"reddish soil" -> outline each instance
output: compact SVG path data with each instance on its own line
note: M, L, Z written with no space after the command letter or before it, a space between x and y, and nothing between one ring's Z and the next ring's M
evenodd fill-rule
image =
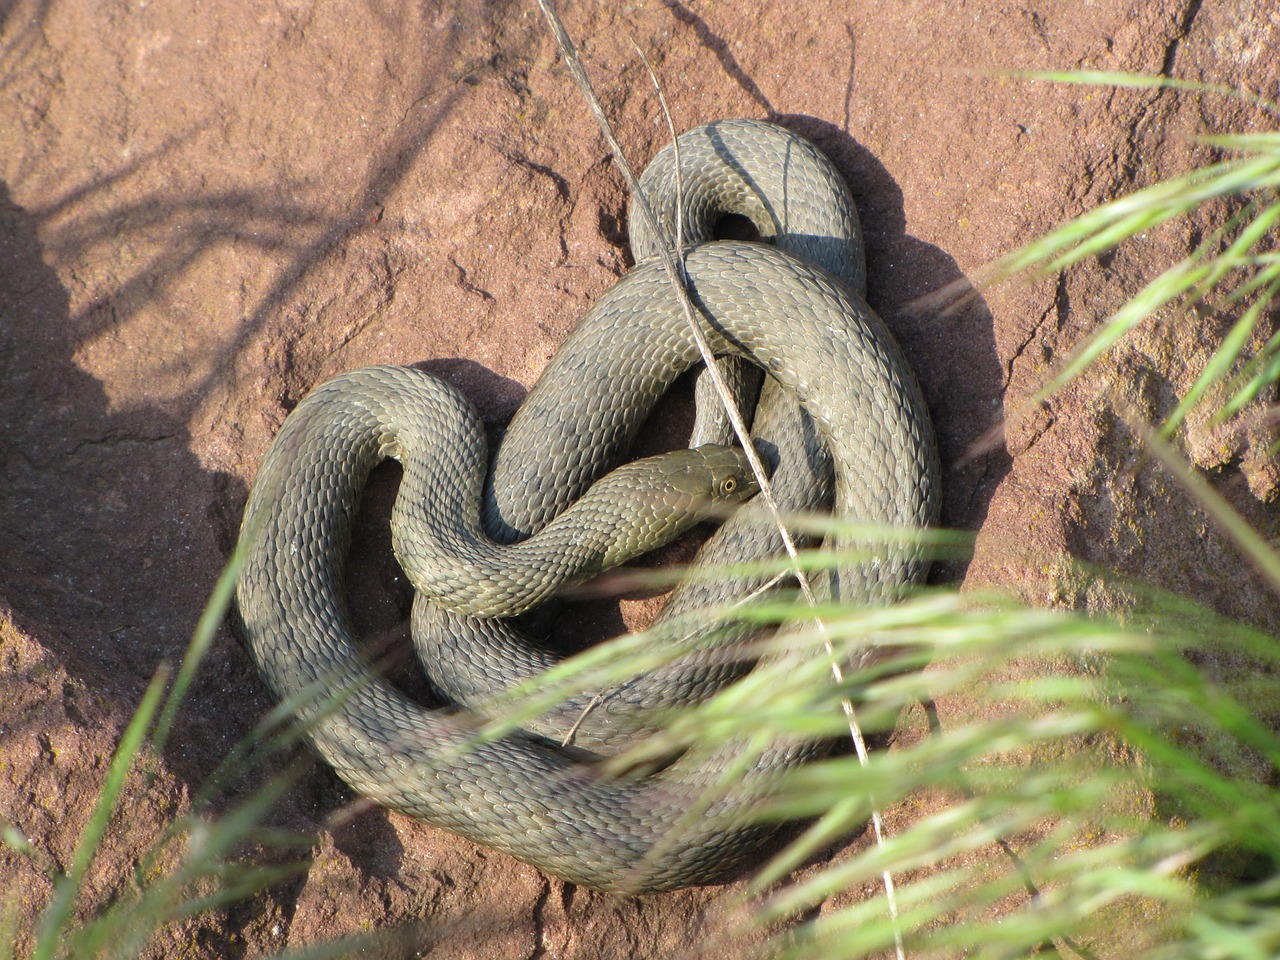
M39 862L66 868L116 741L158 664L177 662L231 546L254 469L287 411L315 383L368 363L422 364L459 385L494 423L508 417L575 320L628 267L625 188L531 0L242 4L17 0L0 6L0 817L31 839L37 859L0 849L0 883L17 896L20 950L49 885ZM1075 68L1137 71L1277 92L1280 18L1255 0L967 0L878 4L650 0L629 4L563 3L562 14L638 168L668 139L636 42L652 61L681 128L732 115L775 119L816 140L849 178L867 232L870 300L900 338L933 410L945 465L945 524L977 533L973 560L939 567L939 581L1011 589L1036 602L1106 606L1109 598L1062 575L1071 556L1180 592L1274 630L1278 608L1201 510L1139 454L1115 404L1160 417L1201 368L1231 316L1169 314L1128 339L1084 380L1029 414L1024 405L1063 357L1117 305L1211 230L1221 209L1154 231L1119 254L1043 280L991 288L943 314L926 297L1095 204L1212 158L1194 134L1269 129L1275 119L1241 101L1209 94L1051 86L994 71ZM325 819L354 797L319 766L283 801L274 822L317 835L304 875L242 906L195 917L153 944L153 956L250 956L341 934L416 922L424 932L409 957L655 957L676 954L712 924L734 885L635 899L591 894L417 822L369 809L332 828ZM270 704L240 646L222 630L167 747L107 836L84 910L126 884L140 853ZM1271 536L1276 475L1247 430L1213 430L1195 421L1184 443L1208 479ZM374 533L368 533L354 590L367 633L403 637L407 597ZM889 810L889 830L921 812Z

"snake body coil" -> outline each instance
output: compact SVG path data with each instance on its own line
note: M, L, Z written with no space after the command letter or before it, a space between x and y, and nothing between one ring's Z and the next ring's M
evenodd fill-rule
M657 775L611 780L583 770L575 756L521 733L464 750L472 729L463 716L424 708L369 674L358 652L344 599L343 570L352 520L367 473L383 456L401 457L405 468L393 521L398 555L420 535L413 528L422 518L441 537L440 504L479 514L482 477L458 477L456 491L427 490L419 478L419 439L455 430L457 395L423 373L384 367L349 374L317 389L290 416L268 453L250 495L242 531L246 560L236 594L246 642L268 687L282 700L323 685L350 686L349 697L310 726L311 744L347 783L377 802L495 847L570 881L603 890L633 891L666 889L721 879L748 861L770 829L741 816L773 771L795 764L807 753L803 745L780 743L756 759L740 782L696 818L684 818L701 793L739 758L736 746L678 760ZM781 128L749 121L723 121L682 136L682 159L713 192L706 217L741 212L777 247L730 241L698 242L686 256L690 292L716 354L744 357L768 374L762 417L778 429L812 436L783 438L779 479L786 483L788 450L826 449L834 470L834 513L851 521L918 529L937 519L938 461L923 397L892 336L860 297L861 251L856 215L837 174L811 144ZM484 487L483 527L497 542L517 541L544 528L619 460L659 395L700 360L675 294L659 265L642 262L603 297L558 351L505 434ZM830 593L841 602L886 603L927 567L917 549L904 543L865 563L845 565L831 578ZM756 551L758 519L712 549ZM822 267L780 248L789 246L822 260Z

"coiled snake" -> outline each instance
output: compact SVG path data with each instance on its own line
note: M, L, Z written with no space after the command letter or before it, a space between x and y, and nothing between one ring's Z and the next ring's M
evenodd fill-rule
M437 548L464 555L462 586L449 563L431 575L434 602L463 597L453 616L466 623L529 600L543 566L498 546L542 531L518 550L564 532L619 525L614 506L637 482L611 475L569 522L553 520L618 462L658 397L700 359L674 292L659 265L646 258L653 240L632 236L638 265L605 294L561 347L507 429L485 479L483 437L475 412L450 387L416 370L382 366L349 373L316 389L291 413L267 454L250 494L241 535L246 558L236 595L245 640L267 686L282 701L319 686L350 686L346 699L327 711L307 710L310 743L344 780L376 802L505 851L565 880L604 890L657 890L715 881L746 864L771 829L742 815L773 772L800 761L804 745L782 742L757 758L739 780L672 837L667 833L739 755L736 746L684 757L646 777L606 778L538 735L518 734L463 750L473 729L465 714L423 708L368 671L355 642L344 594L343 571L352 521L367 474L384 457L398 457L405 467L392 519L396 552L408 569ZM916 529L937 520L939 468L922 393L890 333L864 302L861 242L852 200L834 168L813 145L783 128L752 121L722 121L681 137L689 289L716 354L743 356L768 374L754 434L773 432L784 508L811 505L787 494L788 475L824 474L827 454L834 469L834 513L861 522ZM920 551L906 543L836 571L826 589L841 602L885 603L926 571ZM738 497L753 490L737 453L712 447L677 468L692 496L714 494L729 477ZM742 512L707 548L720 560L777 549L758 513ZM674 219L673 160L669 146L646 172L644 184L668 229ZM708 239L715 222L725 212L747 216L770 245ZM580 579L616 560L595 540L566 576ZM522 583L489 590L504 563Z

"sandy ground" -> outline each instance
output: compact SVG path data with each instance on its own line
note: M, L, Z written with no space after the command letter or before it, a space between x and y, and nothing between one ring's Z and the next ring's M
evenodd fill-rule
M459 385L493 423L508 417L575 320L627 268L626 191L531 2L311 2L20 0L0 6L0 812L56 867L66 867L116 740L158 664L178 659L234 538L249 482L282 417L312 385L370 362L420 364ZM1117 305L1211 230L1221 209L1156 230L1119 254L1043 280L988 289L946 315L921 299L1094 204L1210 159L1196 133L1270 129L1273 117L1220 95L1048 86L993 71L1074 68L1159 72L1277 94L1280 15L1254 0L968 0L894 3L654 0L625 4L565 2L561 10L637 167L668 139L634 42L651 58L681 128L732 115L774 119L816 140L849 179L868 235L869 299L899 337L932 406L944 462L945 524L977 534L973 560L939 567L938 581L1012 590L1038 603L1106 603L1063 573L1067 556L1107 566L1275 629L1277 607L1198 508L1147 462L1114 411L1117 396L1152 418L1165 413L1201 367L1231 316L1169 314L1127 340L1087 378L1029 414L1025 403L1061 359ZM316 833L306 874L243 906L200 916L166 934L154 956L244 956L412 920L433 933L409 954L448 957L661 957L689 945L734 886L635 899L589 894L434 829L373 809L329 829L324 818L354 798L328 771L317 767L282 803L275 822ZM100 901L125 882L140 852L269 704L247 657L224 629L197 682L170 746L110 831L90 886ZM1275 473L1248 432L1192 423L1185 444L1217 489L1273 536ZM375 532L360 544L354 594L367 633L403 637L408 597ZM17 898L23 930L50 886L34 862L0 849L0 883ZM888 810L890 830L922 813Z

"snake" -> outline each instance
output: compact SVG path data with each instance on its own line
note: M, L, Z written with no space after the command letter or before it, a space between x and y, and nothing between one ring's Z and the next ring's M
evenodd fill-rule
M475 623L508 602L488 590L501 573L523 582L497 591L532 604L546 565L508 552L534 549L558 529L583 532L582 515L600 511L618 529L618 496L636 484L614 472L657 400L701 359L676 291L632 213L633 268L600 298L555 353L486 462L479 419L465 399L441 381L413 368L382 366L349 372L314 389L289 415L267 451L249 494L240 536L236 607L242 637L268 691L297 712L312 747L348 785L377 803L499 850L574 884L628 895L723 881L752 864L777 828L753 814L783 773L815 755L812 743L785 738L748 755L739 741L688 753L645 775L613 776L533 730L477 740L475 718L464 708L423 706L369 668L355 633L344 592L346 553L363 486L373 466L390 456L404 467L392 515L393 547L416 589L442 610L452 591L469 598L448 614ZM839 172L815 145L783 127L755 120L723 120L681 135L678 178L670 144L645 173L663 231L682 220L684 282L714 354L739 358L766 373L756 422L791 435L777 438L778 480L790 471L828 476L835 518L916 531L939 519L939 460L925 398L896 340L862 296L865 275L857 211ZM835 532L823 544L846 555L818 587L832 602L871 605L893 602L927 574L928 562L918 537L896 538L869 551L852 533ZM729 477L739 501L755 491L734 451L714 442L697 445L717 462L698 466L681 497L708 503ZM428 540L451 552L441 589L412 573ZM728 213L749 218L763 242L715 239L716 221ZM758 556L759 517L723 540ZM569 577L587 576L615 557L598 544ZM470 584L459 589L447 573L457 564L470 567ZM798 450L817 465L795 468L784 460ZM650 468L666 483L671 471L660 462ZM467 447L467 476L454 454ZM342 692L317 704L316 692Z

